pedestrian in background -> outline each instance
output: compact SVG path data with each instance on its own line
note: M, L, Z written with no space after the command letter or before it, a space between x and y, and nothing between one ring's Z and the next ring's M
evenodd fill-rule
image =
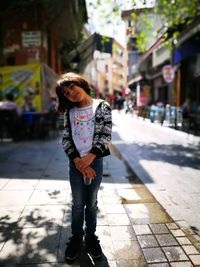
M23 106L22 107L23 112L36 112L36 109L33 103L33 99L32 96L28 95L29 96L25 96L24 100L25 102Z
M183 119L188 119L189 115L191 112L191 102L189 97L188 96L182 106L182 113Z
M72 261L77 258L79 249L84 240L88 253L95 258L101 257L102 253L101 247L98 238L95 234L97 221L97 195L102 180L103 166L103 157L109 155L110 151L108 145L111 140L112 123L111 118L111 110L110 106L105 100L99 99L95 99L90 96L90 88L88 82L82 77L74 73L66 73L58 80L56 90L58 98L58 110L65 113L65 128L62 141L63 147L69 159L69 176L72 195L72 216L71 227L72 235L67 244L65 255L66 261ZM90 185L86 185L86 178L91 181Z
M6 96L6 100L2 101L0 101L0 109L5 110L11 110L15 111L18 116L22 115L21 114L21 110L19 106L14 102L14 95L11 93L7 93Z
M6 98L4 101L0 101L0 137L2 138L5 136L9 138L11 137L13 141L19 141L21 137L21 113L22 113L21 109L14 101L14 96L12 93L8 93L6 94Z

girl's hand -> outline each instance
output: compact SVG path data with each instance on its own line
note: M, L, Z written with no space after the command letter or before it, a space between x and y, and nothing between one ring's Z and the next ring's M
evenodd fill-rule
M77 169L81 172L82 172L92 163L96 156L95 154L89 153L89 154L81 158L75 158L74 162Z
M82 171L83 176L87 177L91 179L95 179L96 175L96 173L94 169L90 166L88 166L88 168L87 166L83 172Z
M73 160L74 162L75 166L80 172L79 167L80 163L80 159L81 158L77 157Z

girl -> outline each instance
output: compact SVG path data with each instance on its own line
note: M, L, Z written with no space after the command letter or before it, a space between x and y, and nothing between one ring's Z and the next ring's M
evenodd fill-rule
M111 120L111 109L108 103L101 99L93 99L90 95L90 88L88 82L82 77L74 73L68 73L63 75L57 83L56 91L59 103L58 108L59 112L65 112L65 128L62 142L64 150L69 159L69 176L72 195L72 219L71 224L72 236L69 240L65 253L66 260L71 261L75 260L78 255L78 251L84 239L85 244L88 251L92 257L97 258L103 254L97 236L95 235L97 219L97 195L102 178L103 166L103 157L110 154L108 144L111 140L112 121ZM91 180L91 185L86 185L84 181L85 176ZM85 222L85 227L83 230L84 220Z

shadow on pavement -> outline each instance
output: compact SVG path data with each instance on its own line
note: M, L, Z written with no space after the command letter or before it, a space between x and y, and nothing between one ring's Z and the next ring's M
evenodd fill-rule
M62 228L62 224L57 224L46 219L48 218L40 215L37 208L33 208L30 214L27 216L22 217L15 221L9 222L11 218L8 216L4 216L0 218L0 224L1 240L2 248L0 260L0 264L4 264L4 266L11 266L8 264L32 264L48 262L57 262L58 251L60 246L59 242ZM64 213L64 210L61 211Z
M117 132L113 132L115 138L114 144L116 144L119 151L126 151L131 156L137 159L138 163L141 160L160 161L183 167L189 167L200 170L200 151L197 146L193 146L187 147L183 145L172 144L168 145L162 145L155 143L144 144L140 143L128 143L120 138L119 134Z
M64 259L65 243L69 236L70 230L70 213L64 209L62 209L63 215L65 212L65 222L69 222L67 226L62 226L62 222L59 224L46 218L48 217L40 215L39 208L32 208L29 215L20 217L17 221L9 222L12 218L8 215L0 217L0 251L1 249L0 262L0 266L10 266L13 264L21 264L31 266L35 264L50 263L50 262L55 264L64 263ZM105 254L100 260L94 260L88 255L84 246L83 246L76 261L72 265L77 265L84 267L96 266L103 267L109 266Z

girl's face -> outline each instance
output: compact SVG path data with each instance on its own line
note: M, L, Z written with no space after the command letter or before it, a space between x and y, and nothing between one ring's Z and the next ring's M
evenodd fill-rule
M70 101L75 103L79 102L79 103L81 102L88 96L86 92L80 87L76 85L72 84L72 85L68 87L64 87L64 96Z

